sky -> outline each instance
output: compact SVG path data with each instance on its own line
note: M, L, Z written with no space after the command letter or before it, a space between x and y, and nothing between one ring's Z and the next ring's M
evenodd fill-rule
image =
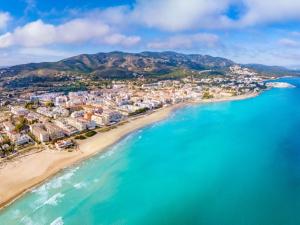
M78 54L117 51L135 52L148 51L175 51L185 53L207 54L231 59L238 63L257 63L271 65L285 66L291 68L300 68L300 0L295 0L0 0L0 67L32 62L55 61Z

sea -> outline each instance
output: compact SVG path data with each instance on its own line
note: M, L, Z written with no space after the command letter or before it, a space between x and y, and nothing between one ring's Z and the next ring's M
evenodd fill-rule
M118 143L92 158L66 169L40 186L31 191L0 212L0 225L63 225L224 225L300 225L300 78L286 78L281 80L293 84L297 88L271 89L254 98L237 101L191 105L174 111L168 119L151 125L130 134Z

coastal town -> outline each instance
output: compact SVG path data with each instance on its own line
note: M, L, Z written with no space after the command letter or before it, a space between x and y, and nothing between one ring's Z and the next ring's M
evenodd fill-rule
M300 225L300 61L300 0L95 0L0 0L0 225Z
M89 138L100 132L105 132L134 118L142 115L146 116L152 112L171 105L192 102L201 102L232 98L238 96L255 95L267 88L264 78L252 71L235 65L226 76L215 76L200 78L190 76L177 80L165 80L154 82L146 82L141 79L128 81L124 80L113 81L111 87L73 92L37 91L15 94L10 94L1 98L1 110L0 119L1 123L0 140L0 156L4 158L30 151L34 149L63 150L73 151L77 149L78 141Z

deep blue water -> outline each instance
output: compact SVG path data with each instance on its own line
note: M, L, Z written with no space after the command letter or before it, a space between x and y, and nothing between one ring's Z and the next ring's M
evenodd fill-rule
M6 225L17 224L71 224L86 225L90 224L139 225L185 225L189 224L212 225L300 225L300 79L286 79L298 87L293 89L272 89L255 98L239 101L190 106L177 111L168 119L131 134L106 152L65 171L31 192L0 213L0 224Z

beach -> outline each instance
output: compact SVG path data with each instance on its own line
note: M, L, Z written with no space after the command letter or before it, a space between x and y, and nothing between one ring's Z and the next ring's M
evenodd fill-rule
M158 122L167 118L172 111L189 103L183 103L162 108L149 114L144 115L131 119L126 123L108 131L107 132L99 133L92 137L78 142L80 150L71 152L63 151L46 150L33 154L21 157L17 157L9 162L0 169L0 178L1 182L0 189L0 207L3 208L34 187L40 184L53 176L63 169L103 151L126 136L130 133L148 125ZM203 100L194 103L208 103L226 101L240 100L257 96L257 93L253 94L215 99Z

